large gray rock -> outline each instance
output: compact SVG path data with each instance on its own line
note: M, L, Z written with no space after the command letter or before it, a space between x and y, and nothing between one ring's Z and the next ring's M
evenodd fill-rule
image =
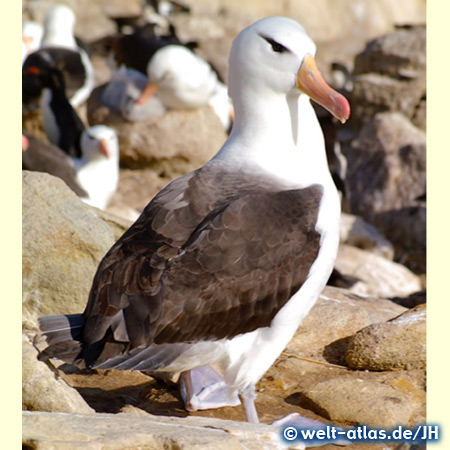
M42 362L37 359L38 354L37 350L30 342L26 336L23 336L22 349L22 409L29 410L42 411L65 412L79 414L92 414L96 412L87 405L87 404L78 392L72 388L60 377L56 371L52 371L48 365Z
M341 347L333 344L353 335L361 329L369 325L386 321L396 317L407 309L385 299L370 297L361 297L344 289L326 286L317 302L301 324L294 337L289 343L285 352L307 357L319 357L325 354L325 358L334 361L342 359L345 353Z
M359 281L349 288L350 291L360 295L366 295L383 298L400 297L405 297L417 292L422 289L421 279L406 267L383 257L377 254L348 245L340 245L338 255L335 264L335 268L343 274L357 278Z
M82 312L86 304L91 283L99 262L116 239L109 225L98 217L95 209L85 204L59 179L44 173L24 171L22 186L23 222L22 226L23 236L22 242L23 298L23 319L25 328L34 329L37 317L45 315Z
M421 369L426 367L426 305L420 305L387 322L372 325L361 330L349 339L346 351L346 361L349 366L358 369L380 371L384 370L409 369Z
M404 426L413 426L424 421L424 407L425 393L422 387L418 386L414 379L405 374L396 375L390 379L383 376L377 377L369 377L362 373L359 378L348 376L337 377L319 383L303 392L302 403L330 420L348 424L362 424L375 427L391 428L400 424Z
M296 0L288 0L281 2L270 0L253 0L245 2L245 8L240 0L196 0L188 2L192 8L193 14L174 16L174 21L178 25L183 38L190 40L194 39L200 42L200 47L219 69L221 74L226 73L227 58L232 39L242 28L263 17L274 15L291 17L301 23L318 45L319 66L328 67L332 61L347 61L351 64L356 53L361 51L367 40L391 31L396 23L425 23L425 0L401 0L394 2L390 0L381 0L374 2L347 0L334 1L320 0L313 2L303 2Z
M197 417L177 418L124 413L116 414L99 414L93 415L35 412L22 412L22 444L31 448L61 450L87 449L98 450L127 450L132 448L151 449L156 450L161 449L236 450L240 449L257 450L274 450L278 448L278 430L268 425Z
M394 249L392 243L373 225L354 215L342 212L340 223L340 240L341 244L346 244L375 253L387 259L392 260L394 256Z
M367 45L363 52L357 55L355 60L354 75L365 73L377 73L389 76L393 78L410 79L416 78L424 76L426 69L426 30L425 25L412 27L408 26L399 28L392 32L372 40Z
M421 113L426 97L426 30L424 26L408 28L401 28L369 42L364 51L356 56L354 71L354 90L352 94L353 119L365 124L379 112L391 111L399 112L409 119L415 122L420 128L425 129L425 116Z
M402 115L398 113L380 113L362 129L357 139L353 141L351 148L345 150L348 161L347 181L349 185L351 211L365 218L375 219L376 214L417 204L415 199L424 193L426 177L426 138L424 133L415 127Z
M115 25L107 16L102 5L109 3L102 0L65 0L63 3L71 7L75 14L77 19L75 25L75 35L82 38L86 43L106 35L111 34L115 32ZM62 3L60 0L39 0L35 1L25 0L23 4L22 15L25 20L32 20L43 23L47 10L55 4ZM133 3L133 1L128 1L125 3Z
M395 246L396 258L416 271L423 273L425 269L426 232L425 211L425 203L418 198L424 194L426 187L426 140L424 132L413 126L409 120L399 113L380 113L364 127L352 144L344 149L348 162L348 168L346 180L349 194L348 202L352 213L358 215L378 227Z
M162 115L153 116L143 122L126 122L121 115L101 104L101 96L104 86L100 86L94 90L88 101L88 122L93 125L103 123L113 127L118 134L121 152L121 166L134 169L151 168L160 176L172 177L186 173L198 168L208 161L220 148L226 139L226 135L219 119L209 106L188 110L172 110Z
M131 169L121 168L119 175L119 183L118 188L107 209L108 210L115 207L121 207L125 205L140 212L164 186L171 181L173 177L165 176L160 176L150 168L138 169Z

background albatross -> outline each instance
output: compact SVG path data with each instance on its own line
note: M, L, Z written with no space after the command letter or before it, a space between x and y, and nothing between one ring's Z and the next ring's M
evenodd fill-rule
M323 137L309 98L318 102L344 123L351 111L345 98L327 86L314 63L315 45L298 23L288 18L270 17L259 21L243 30L234 41L230 56L229 93L234 103L235 121L230 136L218 153L205 166L170 183L149 203L141 215L108 252L98 267L84 314L42 317L39 326L49 345L40 355L40 359L57 358L89 367L144 370L185 371L212 364L220 366L230 395L239 394L249 421L258 422L254 399L255 385L283 350L316 300L331 273L338 246L340 208L338 195L327 166Z

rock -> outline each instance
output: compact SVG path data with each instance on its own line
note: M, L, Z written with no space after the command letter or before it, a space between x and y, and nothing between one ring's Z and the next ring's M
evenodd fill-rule
M350 148L345 151L348 162L347 181L349 185L350 207L354 214L358 214L370 222L379 213L418 204L415 199L425 191L426 149L426 138L424 133L415 127L403 116L397 113L383 113L376 115L373 121L363 127L359 135Z
M348 38L353 32L362 41L369 36L376 36L393 28L394 24L399 22L406 23L425 22L425 2L421 0L409 1L401 0L393 4L388 0L383 0L377 5L370 3L347 0L332 3L322 0L312 3L298 2L294 0L283 2L275 2L268 0L255 0L246 2L244 9L238 0L197 0L191 4L194 15L201 15L205 14L219 16L245 19L249 22L265 16L274 15L283 15L291 17L301 22L316 41L332 41L344 36Z
M426 141L425 134L410 123L405 117L398 113L378 113L371 122L364 126L352 145L343 149L348 162L348 167L346 180L350 211L378 227L389 240L394 244L396 252L396 260L408 265L416 271L425 273L426 227L426 210L425 203L418 199L426 190Z
M164 186L172 180L172 177L166 176L160 176L148 167L144 169L120 169L119 176L119 183L118 188L109 206L114 207L121 207L125 205L141 212L151 200Z
M420 305L387 322L372 325L361 330L349 339L346 354L346 361L349 366L358 369L378 371L387 370L403 369L407 370L425 368L426 364L426 305Z
M293 338L289 343L285 351L287 353L295 354L299 356L320 358L325 356L326 360L333 362L339 362L345 352L339 344L343 339L353 335L361 329L371 324L384 322L397 316L407 309L387 300L379 298L361 297L343 289L326 286L318 300L301 324Z
M379 112L399 112L409 119L414 119L420 128L425 129L425 123L423 114L424 104L426 97L426 31L424 26L404 27L369 42L364 50L355 58L354 77L354 89L352 95L352 119L364 124L370 120Z
M22 409L30 410L67 412L77 414L92 414L96 412L87 405L87 404L78 392L69 386L57 375L56 371L52 371L47 364L37 360L38 353L36 349L30 342L26 336L23 336L22 353Z
M42 448L58 450L87 449L104 450L113 448L117 450L127 450L131 448L164 449L168 448L214 450L227 449L269 450L278 448L278 430L266 425L197 417L180 418L132 414L127 413L91 415L24 411L22 415L22 441L24 448Z
M377 113L388 112L400 112L407 118L411 120L416 117L416 123L424 129L423 116L419 119L417 114L420 114L421 103L425 97L425 89L424 82L415 80L408 82L400 81L396 79L381 75L371 73L357 76L354 82L354 88L351 97L351 102L353 109L352 121L360 126L365 124L371 120Z
M392 243L386 239L384 235L374 226L365 221L361 218L347 213L341 213L340 230L340 240L341 244L347 244L361 249L366 250L381 256L387 259L392 260L394 256L394 251Z
M369 42L363 52L357 55L355 60L354 75L366 73L377 73L400 79L413 79L425 76L426 66L426 30L425 25L413 26L399 27L394 31L383 36L375 38Z
M396 297L389 299L396 303L407 308L413 308L419 305L427 303L426 302L426 291L424 288L424 290L414 293L406 297ZM423 284L424 284L424 280L421 280Z
M104 211L100 209L95 209L97 216L105 222L107 223L113 233L114 237L114 241L118 240L122 235L132 224L132 220L123 217L119 215L110 213L108 210Z
M125 1L121 0L108 0L107 2L103 1L100 3L102 4L104 13L109 17L118 17L137 16L141 13L142 9L142 3L138 0L129 0Z
M88 120L91 125L102 123L112 126L118 133L121 152L121 166L134 169L151 168L160 176L172 177L192 171L198 168L208 161L220 148L226 139L226 135L219 119L209 106L190 110L172 110L161 116L154 116L143 122L127 122L118 114L114 111L101 104L100 99L104 86L95 89L88 102Z
M426 272L426 251L427 247L426 238L427 214L425 202L420 202L413 205L404 207L399 209L394 209L376 214L373 220L376 225L381 228L386 235L394 244L396 256L395 259L408 267L416 273L423 274Z
M318 45L318 65L328 79L328 67L337 59L352 68L355 54L363 50L364 43L369 39L391 31L396 23L425 23L425 0L401 0L393 3L389 0L381 0L376 3L362 1L344 0L337 2L330 2L326 0L319 0L315 2L301 2L293 0L278 2L267 0L257 0L245 2L245 9L238 0L200 0L191 3L192 14L173 16L173 20L179 29L183 40L195 40L199 42L200 51L218 68L221 75L226 75L228 53L233 39L240 30L254 21L266 16L274 15L291 17L301 23Z
M309 407L330 420L348 424L360 424L374 427L391 428L400 424L404 426L413 426L424 421L424 403L425 393L408 375L400 374L390 379L383 376L379 377L367 377L363 372L359 378L344 376L321 382L303 392L302 404Z
M23 275L23 314L24 328L35 329L37 317L45 315L82 312L86 304L92 279L100 260L113 244L115 237L110 227L98 217L95 209L86 205L59 179L43 173L24 171L22 187L23 215L22 265Z
M119 217L124 220L128 222L130 225L136 221L140 214L140 212L123 204L109 204L105 210L108 213L114 216Z
M74 32L77 37L81 37L84 42L88 42L96 39L102 36L111 34L115 32L115 28L114 24L105 14L103 7L104 3L103 0L67 0L63 3L68 5L74 12L77 18ZM26 0L23 5L23 10L22 15L25 20L34 20L40 23L44 22L45 15L48 9L55 4L62 3L58 0L41 0L36 1Z
M355 277L361 281L349 288L350 291L360 295L366 295L384 298L397 297L404 297L423 289L420 277L416 275L403 265L396 263L376 254L347 245L341 245L339 249L337 258L334 267L344 275Z

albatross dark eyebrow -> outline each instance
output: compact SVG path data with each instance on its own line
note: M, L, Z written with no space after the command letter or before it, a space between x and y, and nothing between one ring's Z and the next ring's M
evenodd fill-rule
M259 34L262 38L268 42L272 47L273 51L279 53L290 52L290 50L288 48L269 37Z

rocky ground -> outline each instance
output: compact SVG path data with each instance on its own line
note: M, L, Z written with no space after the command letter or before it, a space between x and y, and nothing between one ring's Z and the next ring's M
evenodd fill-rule
M256 405L263 425L246 424L242 407L187 413L183 407L175 384L143 373L128 371L80 371L71 366L51 367L37 360L36 342L37 318L43 315L81 312L84 308L92 277L100 259L150 199L168 181L207 162L227 137L220 123L208 107L193 111L173 111L144 123L124 123L114 113L98 105L98 94L110 75L104 54L93 53L98 88L79 112L90 123L108 123L118 131L121 149L121 177L118 191L106 213L86 205L61 181L46 174L23 172L23 422L23 449L233 448L276 448L278 444L272 428L265 425L291 412L338 426L365 424L376 427L411 426L426 421L426 391L425 214L426 208L425 163L425 38L423 1L365 1L314 2L272 2L263 0L247 2L197 0L192 2L193 14L173 17L183 39L198 39L201 52L212 60L226 78L227 56L232 38L239 30L261 16L272 14L288 15L299 20L318 43L318 63L327 78L344 91L352 103L352 119L336 133L347 163L340 247L336 268L353 283L341 282L327 287L291 342L258 385ZM136 3L117 0L108 2L69 1L79 17L76 32L94 46L114 30L104 11L130 12ZM51 1L24 1L24 18L41 19ZM39 114L24 115L24 128L43 136ZM408 445L357 444L351 448L406 450ZM330 63L339 62L350 71L345 82L340 82ZM339 448L328 444L325 449Z

